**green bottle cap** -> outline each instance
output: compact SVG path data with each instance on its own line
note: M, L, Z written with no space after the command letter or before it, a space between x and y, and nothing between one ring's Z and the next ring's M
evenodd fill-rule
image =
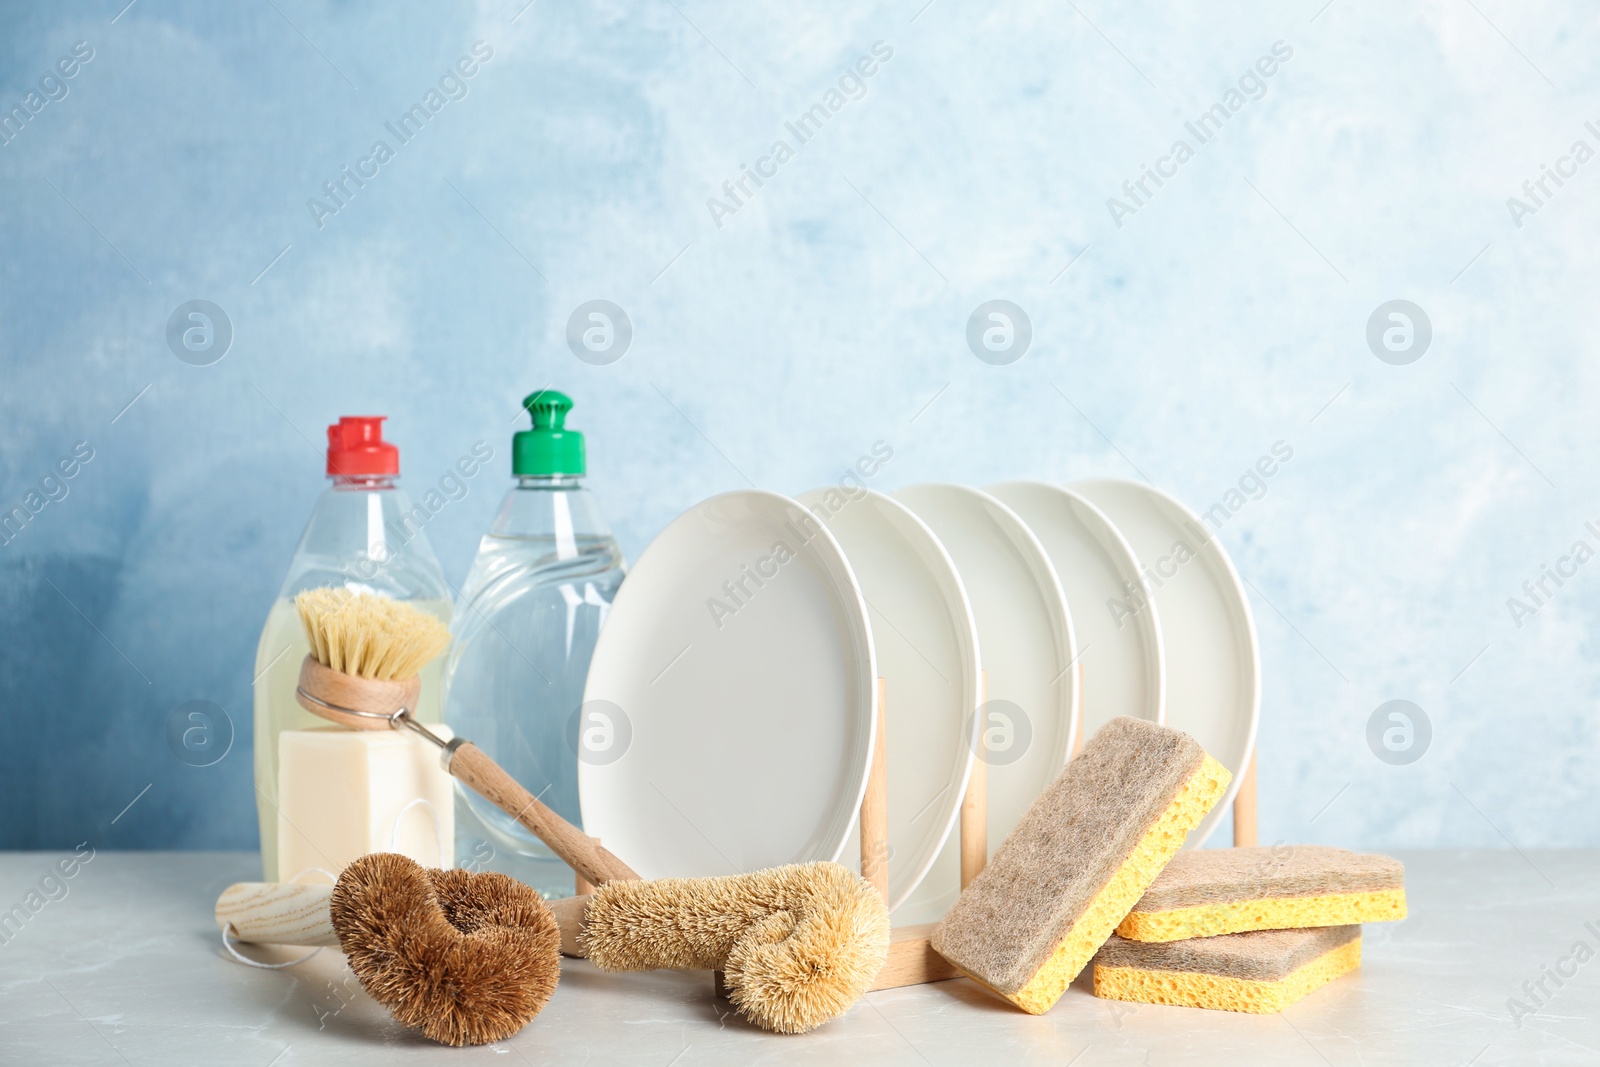
M517 476L580 476L586 473L585 445L582 433L564 429L565 417L573 406L573 400L558 391L546 389L527 395L522 403L532 417L532 429L516 433L513 440L512 473Z

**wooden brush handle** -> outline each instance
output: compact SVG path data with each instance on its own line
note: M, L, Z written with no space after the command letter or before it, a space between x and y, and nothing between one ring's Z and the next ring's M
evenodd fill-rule
M330 920L329 908L333 887L327 885L295 883L237 883L227 888L218 898L214 913L216 923L224 932L231 924L236 940L253 943L306 946L338 946L338 940Z
M471 741L454 745L449 766L450 773L510 815L547 845L558 856L588 881L596 886L617 880L635 880L640 877L617 857L533 796Z
M585 911L592 898L592 894L579 894L572 897L546 901L557 923L561 936L561 951L563 955L576 958L585 958L587 954L581 938Z

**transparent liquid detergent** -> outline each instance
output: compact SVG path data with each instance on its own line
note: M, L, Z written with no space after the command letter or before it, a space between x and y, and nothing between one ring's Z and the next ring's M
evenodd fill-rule
M259 825L265 881L277 881L300 872L277 870L278 736L283 730L327 725L326 721L304 710L295 698L300 666L310 649L292 599L298 592L324 586L341 587L407 601L449 623L452 611L449 592L436 558L421 528L427 512L415 511L392 475L348 473L362 468L360 458L333 451L334 431L355 420L347 419L330 428L330 466L346 473L332 475L332 485L322 494L303 533L278 596L270 611L258 644L254 677L253 747ZM442 664L437 660L421 673L422 688L416 715L421 722L440 722ZM362 428L365 440L390 450L374 425ZM398 470L397 452L391 465Z
M576 719L595 642L623 575L622 555L584 489L527 480L509 495L493 528L483 539L455 614L456 641L449 665L446 720L457 735L471 738L528 790L570 822L581 826L577 780ZM516 821L476 793L459 788L456 814L458 863L509 874L549 895L570 895L573 883L571 870ZM534 520L541 511L548 512L554 532L518 532L519 518Z
M590 659L601 627L624 574L624 560L600 510L576 474L520 473L545 470L582 471L582 454L565 462L527 454L519 433L513 460L519 483L507 495L481 545L457 603L453 627L456 638L447 667L445 720L457 736L469 737L530 792L570 822L581 825L578 791L578 718ZM520 824L476 793L458 786L456 809L456 860L460 866L504 872L553 897L573 893L573 872ZM534 399L566 398L547 392L527 398L540 433L541 413ZM561 407L552 428L547 418L542 429L561 436Z

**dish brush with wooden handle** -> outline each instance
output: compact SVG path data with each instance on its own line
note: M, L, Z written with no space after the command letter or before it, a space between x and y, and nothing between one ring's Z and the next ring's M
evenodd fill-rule
M638 876L628 866L532 795L473 743L463 737L446 741L411 716L420 692L420 670L449 646L450 632L437 618L400 601L334 588L321 588L301 593L294 599L312 650L302 663L296 697L305 710L346 728L368 730L406 729L441 748L443 764L449 773L502 809L548 845L561 859L593 884Z

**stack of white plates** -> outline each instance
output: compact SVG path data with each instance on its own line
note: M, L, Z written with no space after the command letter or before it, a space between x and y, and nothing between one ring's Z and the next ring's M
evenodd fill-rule
M1232 564L1203 522L1170 497L1133 481L1089 480L1065 488L1020 480L978 489L931 483L884 495L860 488L816 490L794 499L762 491L738 491L706 500L672 522L638 559L616 597L591 662L584 707L603 709L626 743L579 764L583 826L647 878L730 874L791 862L858 859L855 821L866 785L878 720L879 678L885 695L890 903L898 923L938 918L959 892L958 858L953 835L975 756L986 761L988 838L991 853L1087 738L1114 716L1132 715L1187 731L1235 775L1230 791L1187 842L1203 843L1222 816L1252 755L1259 708L1258 650L1250 611Z

